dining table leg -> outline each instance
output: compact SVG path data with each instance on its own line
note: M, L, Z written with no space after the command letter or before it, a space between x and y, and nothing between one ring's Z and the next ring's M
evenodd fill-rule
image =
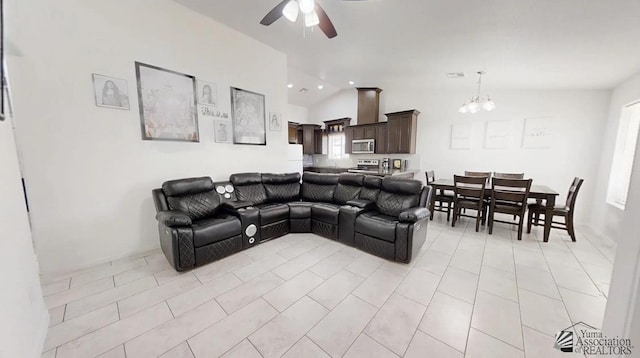
M434 218L435 205L436 197L436 193L438 189L434 186L432 186L431 196L429 205L430 215L430 220L433 220Z
M548 242L550 234L553 218L553 211L555 204L555 195L547 195L546 202L545 213L544 224L544 228L543 241Z

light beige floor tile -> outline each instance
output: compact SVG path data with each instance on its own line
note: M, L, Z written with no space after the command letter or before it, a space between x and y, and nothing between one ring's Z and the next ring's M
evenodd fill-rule
M355 259L357 259L367 254L362 251L350 246L345 246L339 251L342 253Z
M102 279L106 277L110 277L119 273L123 272L139 267L148 265L144 258L140 258L133 261L112 264L111 266L98 270L90 272L83 273L75 275L71 278L71 282L70 287L73 288L84 285L88 283Z
M145 332L171 319L172 315L167 305L164 302L120 320L116 322L59 347L57 353L57 358L78 357L92 357L104 353Z
M128 358L143 357L155 357L169 350L180 343L202 331L227 316L214 299L200 306L160 325L126 343L125 346Z
M560 299L560 296L554 280L550 273L545 271L535 269L528 267L518 265L516 269L517 275L517 281L519 289L524 289L528 291L533 292L553 298Z
M499 340L472 328L469 334L469 340L465 356L469 358L524 358L524 352Z
M533 248L521 247L513 247L514 260L517 265L533 268L540 270L549 271L547 263L541 250L537 247Z
M55 358L56 354L56 350L54 349L53 349L46 352L42 353L41 358Z
M433 251L442 253L450 256L454 254L460 240L460 234L456 233L452 235L451 233L447 233L443 232L434 242L430 247L428 251Z
M234 274L228 274L227 275L216 278L200 286L198 286L167 300L167 302L174 316L177 317L182 314L197 307L198 306L207 302L214 298L219 296L241 285L243 283Z
M370 276L374 271L376 271L383 262L383 260L377 257L370 255L362 255L357 259L353 262L344 268L349 271L359 275L366 278Z
M47 284L62 280L71 278L72 276L100 270L111 266L111 262L106 262L101 264L76 270L70 272L49 274L40 275L41 284Z
M518 302L518 287L516 281L516 277L515 273L497 269L487 266L483 266L479 278L478 289L513 301Z
M375 307L354 296L349 295L306 335L332 357L340 357L345 354L348 349L378 310Z
M306 238L301 240L297 243L293 245L283 249L277 252L277 254L289 260L299 256L312 250L322 244L320 241L309 238Z
M222 358L264 358L253 345L248 341L250 340L245 339L222 356Z
M121 318L124 318L158 303L178 295L187 290L191 289L200 285L200 283L194 275L185 275L178 279L164 285L155 287L126 298L118 302L118 305Z
M602 325L606 307L607 300L601 296L597 297L574 291L562 288L559 289L567 310L572 322L577 322L581 321L597 328L602 328Z
M556 282L557 286L569 289L591 295L599 296L600 292L587 273L582 269L576 269L565 267L555 266L551 266L552 274Z
M341 269L350 264L354 261L354 258L345 254L341 252L336 252L336 253L328 257L310 268L308 270L319 276L326 279L332 276L341 270Z
M360 298L377 307L381 307L390 296L402 280L402 277L383 270L377 270L351 293Z
M62 305L57 307L49 309L50 320L49 323L49 327L51 327L63 322L65 313L66 305Z
M116 287L82 299L67 304L65 316L65 321L92 311L98 308L114 303L118 301L134 295L138 293L146 291L153 287L158 286L155 280L152 276L148 276L141 279L122 286Z
M450 266L443 276L438 287L438 291L442 292L470 303L474 303L479 275L455 268Z
M501 249L497 249L490 247L492 246L487 245L483 258L483 265L510 272L515 272L515 268L513 256L511 249L507 251Z
M292 234L279 238L276 240L270 240L266 242L254 247L249 250L244 251L245 254L255 260L260 260L268 256L275 255L279 251L287 247L291 246L298 242L289 240L287 239L294 236L295 234Z
M85 285L74 288L51 295L44 298L45 305L48 309L62 305L109 289L114 287L113 280L110 276L90 283Z
M523 325L523 331L525 350L525 354L527 358L567 358L567 353L566 353L554 348L555 338L552 336L546 335Z
M472 313L472 305L456 298L437 292L436 292L429 305L419 326L420 330L434 337L461 352L464 352Z
M207 282L217 277L219 277L234 271L255 261L242 252L241 252L209 264L198 270L194 273L199 280L203 283Z
M188 343L196 357L216 357L224 353L233 347L252 333L278 315L278 312L262 299L259 298L193 337L188 340Z
M166 352L159 357L161 358L194 358L194 356L189 346L186 341Z
M280 312L282 312L309 292L325 281L320 277L308 271L305 271L280 285L263 296L264 299Z
M418 261L415 266L417 268L423 269L441 276L446 270L451 259L451 256L446 254L430 250L428 250Z
M344 270L336 274L313 290L308 295L315 300L324 306L329 309L333 309L358 286L365 280L357 274Z
M329 358L330 356L314 343L308 337L304 336L290 349L281 358L299 358L303 357L308 358Z
M472 327L503 341L519 349L524 349L521 328L520 312L518 303L509 300L501 297L480 291L477 296L473 312L471 325Z
M281 256L275 254L264 257L259 260L245 266L234 271L234 273L238 278L244 282L247 282L257 277L286 262L288 260Z
M467 271L475 274L479 274L481 268L483 253L483 247L481 247L480 250L474 249L462 249L458 248L453 256L451 260L450 265L459 269ZM461 241L461 244L466 241Z
M426 271L419 269L412 269L409 273L398 286L395 291L400 294L424 305L428 305L439 284L441 277Z
M383 270L388 272L402 277L406 277L413 268L417 260L417 256L411 263L406 263L390 261L384 261L378 270Z
M597 284L610 284L611 280L613 267L611 264L606 266L595 265L587 263L581 263L589 277Z
M320 246L285 263L272 270L274 273L287 280L292 278L307 269L313 266L324 259L330 256L341 249L342 245L335 246L331 245L320 245Z
M262 355L264 358L276 357L280 357L299 340L327 314L328 310L308 297L301 299L281 314L252 334L249 339Z
M114 282L116 286L120 286L140 279L144 277L151 276L156 273L168 270L173 270L165 258L164 260L160 261L154 261L147 265L138 267L118 274L114 275Z
M123 344L118 346L98 356L97 358L127 358L126 355Z
M428 357L439 358L463 358L463 354L449 346L426 334L420 331L417 331L411 343L408 348L404 358L424 358Z
M70 278L67 278L62 280L45 284L42 285L42 292L45 297L53 294L68 290L70 286Z
M519 293L522 324L528 326L546 334L552 335L561 329L570 326L571 322L562 301L557 300L521 289Z
M399 295L392 295L374 317L364 331L370 337L374 339L398 355L403 355L410 343L414 333L418 326L427 307L418 303Z
M64 322L50 328L47 335L43 349L43 351L47 351L89 333L97 330L114 322L118 321L119 318L116 304L112 304L107 306L90 312L85 315Z
M398 356L371 338L364 334L361 334L352 345L344 356L344 358L358 358L362 357L375 358L398 358Z
M270 291L284 282L280 277L270 272L268 272L219 296L216 299L228 314L234 312L252 302L259 297Z

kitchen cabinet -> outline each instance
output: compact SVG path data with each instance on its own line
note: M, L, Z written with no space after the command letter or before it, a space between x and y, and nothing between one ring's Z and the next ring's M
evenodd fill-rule
M361 126L353 126L353 139L356 140L366 139L364 133L364 128Z
M326 154L324 153L323 152L323 131L320 129L315 129L314 132L314 154Z
M387 123L381 123L375 126L375 153L380 154L384 154L388 153L388 134Z
M345 153L351 154L352 152L352 142L354 134L354 127L350 126L352 127L347 127L344 129L345 139Z
M375 139L376 137L376 133L378 125L374 125L370 126L365 126L364 129L364 139Z
M415 154L416 150L417 122L417 118L420 112L416 110L410 110L401 112L387 113L386 115L388 119L387 133L388 143L388 153L395 154Z
M298 123L292 122L288 122L288 143L291 144L300 144L298 141Z
M297 143L303 145L303 154L316 154L316 130L321 130L321 126L312 124L302 124L298 126L299 130L299 137L301 133L301 139L299 138L300 141Z

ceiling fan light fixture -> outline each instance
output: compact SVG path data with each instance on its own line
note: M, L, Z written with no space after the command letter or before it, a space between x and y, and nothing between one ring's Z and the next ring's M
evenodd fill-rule
M282 12L284 17L288 20L292 22L296 22L298 15L298 5L296 1L294 0L290 0L284 7Z
M305 27L312 27L317 25L320 23L319 18L316 12L314 11L310 12L312 13L304 14Z
M315 7L315 3L314 0L299 0L299 7L300 11L306 15L309 14L314 11Z

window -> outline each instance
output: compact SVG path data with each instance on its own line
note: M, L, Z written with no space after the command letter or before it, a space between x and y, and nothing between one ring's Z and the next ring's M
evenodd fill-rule
M626 106L622 109L622 113L619 125L611 171L607 196L607 202L612 205L624 210L626 202L629 187L640 125L640 101L639 101Z
M345 153L345 137L344 133L334 133L328 135L328 155L329 159L342 159L348 157Z

